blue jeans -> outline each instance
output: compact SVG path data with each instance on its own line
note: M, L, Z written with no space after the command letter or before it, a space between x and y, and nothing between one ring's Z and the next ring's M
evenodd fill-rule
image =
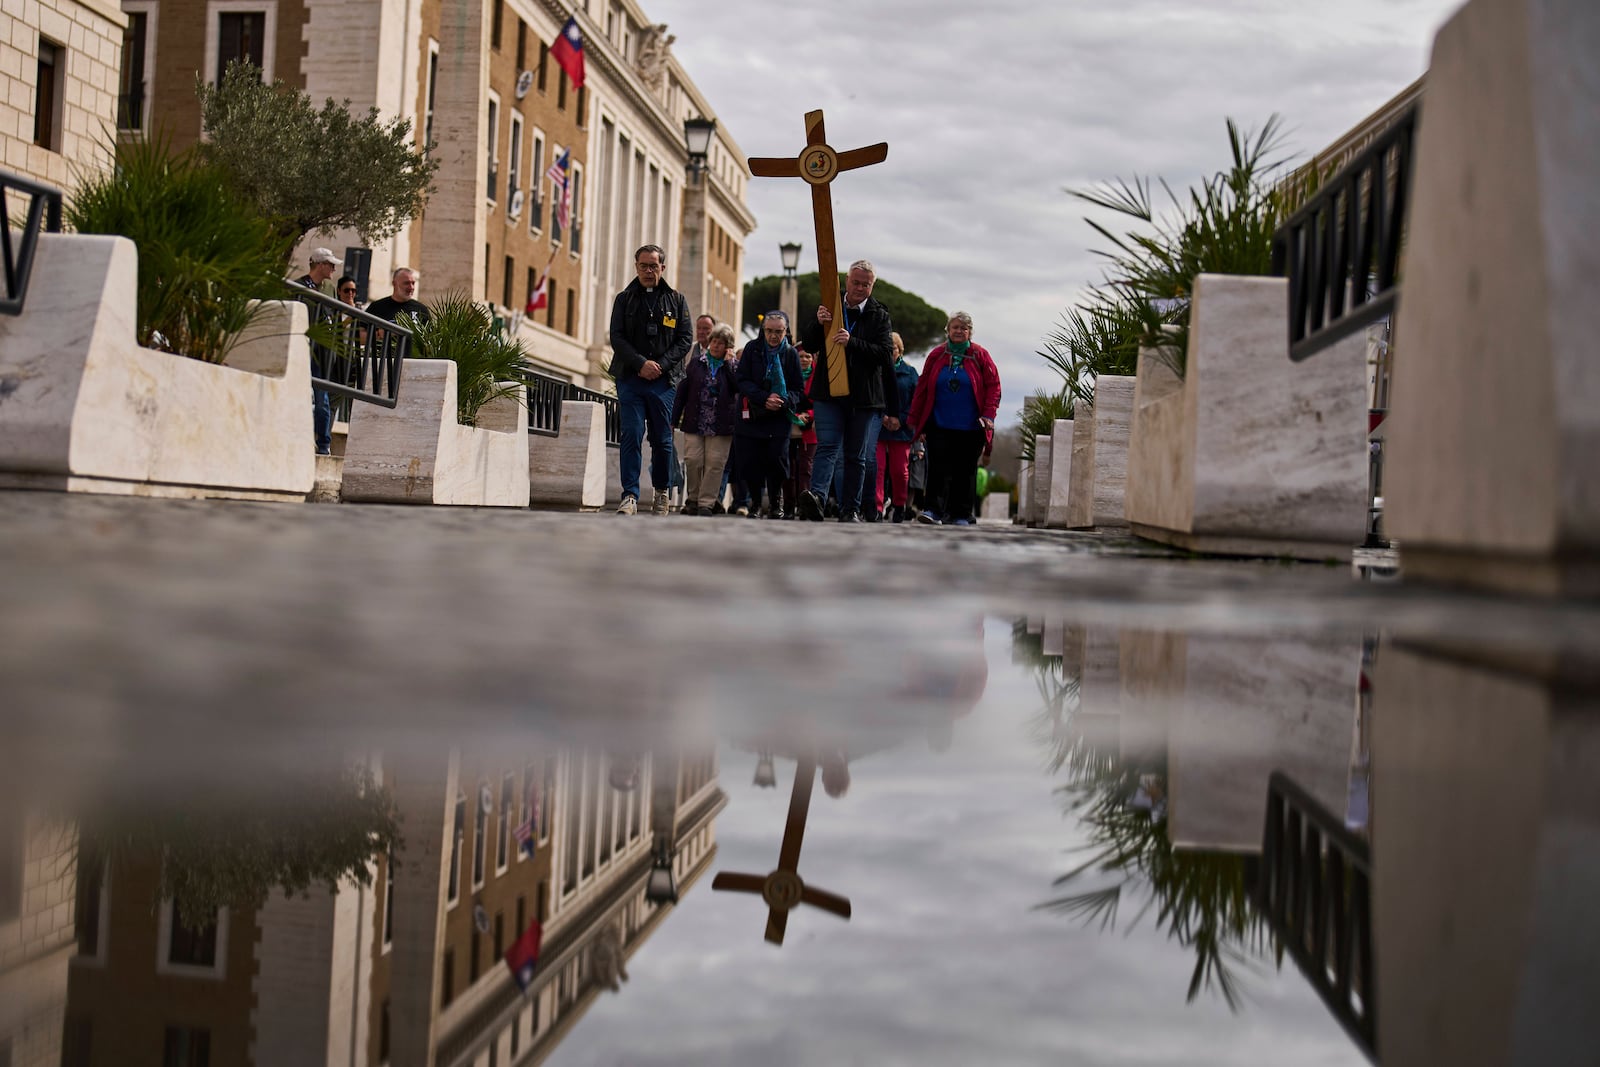
M843 492L840 502L841 514L860 511L863 491L867 486L867 469L869 462L875 466L876 445L881 427L882 411L874 409L851 409L848 415L843 446L845 473Z
M331 452L332 409L330 394L325 391L313 389L313 408L314 444L316 452L325 455Z
M834 485L836 468L840 465L845 436L847 418L850 409L831 400L813 398L814 425L817 441L809 489L825 502Z
M651 472L653 484L664 491L668 485L673 458L673 447L670 416L673 387L665 376L650 381L634 376L617 380L620 427L619 463L622 493L638 498L643 442L647 428L651 447Z

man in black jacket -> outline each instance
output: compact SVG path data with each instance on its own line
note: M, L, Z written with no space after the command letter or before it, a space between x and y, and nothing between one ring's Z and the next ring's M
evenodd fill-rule
M826 305L818 306L815 322L807 322L801 332L802 346L817 357L811 394L817 443L810 487L797 502L802 519L820 521L837 464L844 463L843 495L839 504L841 522L861 522L860 509L869 458L875 455L878 432L886 420L902 419L893 368L892 322L886 307L871 297L876 272L871 262L860 260L850 265L843 292L842 323L835 323ZM828 340L844 345L850 388L848 397L834 397L829 394Z
M669 500L668 487L673 458L670 420L675 372L694 342L693 325L685 297L668 286L663 279L664 253L660 246L646 245L635 251L636 277L614 300L610 324L610 339L614 355L609 369L616 382L621 427L619 460L622 488L618 514L635 514L637 510L643 438L647 428L652 451L653 513L667 515Z

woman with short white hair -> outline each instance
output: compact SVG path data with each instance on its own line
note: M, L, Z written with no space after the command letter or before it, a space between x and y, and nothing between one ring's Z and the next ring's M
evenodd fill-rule
M718 322L712 329L704 352L688 361L674 396L671 425L684 433L685 493L682 515L712 514L731 447L738 413L738 395L734 381L735 368L729 357L736 340L732 326Z
M928 464L928 502L917 522L971 526L976 494L976 473L980 456L991 448L995 418L1001 397L1000 377L992 358L984 348L972 342L973 322L971 315L959 310L948 320L946 341L927 356L912 400L911 420L916 435L927 440Z

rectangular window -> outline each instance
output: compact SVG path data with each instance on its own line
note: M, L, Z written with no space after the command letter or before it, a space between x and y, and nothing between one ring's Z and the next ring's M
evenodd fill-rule
M117 130L142 130L145 103L147 35L149 16L147 11L129 11L128 24L124 31L122 50L122 63L119 81Z
M599 805L597 832L599 848L599 863L604 864L610 861L612 851L612 840L611 827L614 805L614 790L607 788L602 790Z
M509 843L512 825L512 811L510 794L503 787L502 804L496 843L496 873L503 872L508 865L510 852ZM515 266L513 257L508 256L504 258L502 305L508 308L514 307L514 282Z
M568 80L565 71L565 67L557 74L558 84L558 97L557 104L558 110L563 111L566 109L567 99L567 88Z
M392 944L394 904L394 885L396 870L394 854L391 848L385 863L385 889L382 943L386 948Z
M511 114L510 127L509 154L507 170L507 197L508 205L514 201L520 189L520 162L522 154L523 130L523 121L520 115L514 112Z
M532 195L532 202L528 207L530 232L537 233L543 228L544 199L540 194L544 185L545 155L545 145L543 136L537 132L533 135L531 164L529 185Z
M210 1067L209 1029L168 1026L165 1031L163 1067Z
M186 925L183 919L180 902L174 899L170 905L172 911L171 926L167 962L173 964L200 967L215 967L217 960L217 938L218 930L217 913L213 913L210 921L200 925Z
M521 1023L521 1014L519 1012L510 1029L510 1055L514 1063L520 1051Z
M553 246L560 246L564 230L559 221L560 208L563 192L553 177L549 179L550 193L549 199L550 207L550 239ZM560 145L552 145L550 151L552 166L561 158ZM570 160L568 175L570 180Z
M454 816L449 875L447 890L447 903L454 904L459 900L459 894L461 865L460 861L465 829L465 796L458 794Z
M474 926L470 936L469 969L469 986L477 981L481 970L481 954L482 936Z
M447 1008L453 1000L454 992L454 948L447 948L444 952L442 958L441 989L441 1008Z
M105 865L97 854L86 849L80 844L78 868L78 890L75 912L78 952L81 957L96 958L101 957L101 928Z
M381 1003L378 1042L379 1064L387 1063L390 1057L391 1038L390 1033L390 1000L386 997Z
M539 839L541 843L548 843L554 822L555 788L557 777L557 762L554 756L546 758L541 778L542 802L540 814Z
M515 819L516 776L508 772L502 779L500 803L500 821L497 845L497 871L503 871L508 866L512 848L512 835ZM508 307L514 306L514 284L515 266L513 257L507 256L505 260L503 304Z
M35 89L33 143L51 151L59 151L61 147L60 105L63 97L62 80L65 72L66 52L64 48L40 36L38 43L38 54L36 62L37 79Z
M504 0L494 0L492 17L491 40L491 47L497 51L501 49L504 14Z
M587 86L580 86L577 91L576 110L576 121L579 128L587 128Z
M496 198L498 179L498 136L499 102L495 94L490 94L488 101L487 126L487 167L488 171L487 190L487 197L492 203Z
M425 92L425 114L423 126L423 151L431 150L435 142L433 137L438 68L439 64L439 42L430 39L427 81Z
M503 958L505 950L504 935L504 918L503 913L497 911L493 923L493 947L494 951L493 960L498 961Z
M549 880L545 879L539 883L537 901L537 919L542 924L548 920L549 904Z
M536 269L532 267L527 267L527 301L531 302L534 296L537 284L537 274ZM519 852L519 860L523 854Z
M566 293L566 332L571 336L576 336L575 296L577 291L573 288L569 288Z
M516 60L516 66L519 76L526 68L527 24L518 17L518 26Z
M526 931L526 915L525 896L519 895L516 902L515 925L513 931L514 937L520 937L522 933Z
M581 213L583 197L583 165L574 162L571 167L570 222L570 252L575 256L581 252Z
M546 324L550 329L555 329L555 315L556 299L559 292L559 287L553 279L549 282L549 290L547 298L546 313L547 319Z
M472 881L474 889L482 886L485 880L485 875L487 848L487 833L488 813L482 799L483 788L481 788L476 807ZM486 263L486 282L488 272Z
M266 12L224 11L218 15L218 38L216 80L219 85L229 64L235 61L249 63L260 71L264 70L264 51L266 36Z
M536 79L538 91L542 94L546 92L549 46L541 41Z

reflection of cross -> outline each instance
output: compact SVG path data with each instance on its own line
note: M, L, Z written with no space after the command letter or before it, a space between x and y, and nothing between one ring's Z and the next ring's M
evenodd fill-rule
M847 919L851 918L851 905L848 899L803 883L797 872L816 766L815 757L805 756L799 759L777 869L765 876L731 872L719 872L714 878L713 889L757 893L761 895L770 909L764 939L780 946L783 942L788 912L800 903L806 903Z
M828 335L826 339L829 393L833 397L848 396L849 386L843 346L834 344L830 335L845 324L840 312L838 271L829 183L841 172L882 162L887 158L888 145L881 143L841 153L826 145L823 111L818 110L806 113L807 146L798 158L753 158L748 161L752 175L759 177L799 177L811 184L822 302L832 314L832 322L825 328Z

